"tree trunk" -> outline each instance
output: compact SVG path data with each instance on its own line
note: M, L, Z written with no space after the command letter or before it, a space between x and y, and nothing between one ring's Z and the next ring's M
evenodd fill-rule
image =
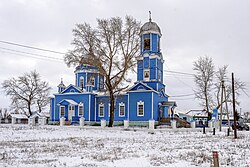
M112 127L113 126L114 118L114 110L115 100L113 92L110 92L110 118L108 127Z
M28 105L29 117L32 115L31 108L31 102L28 102Z

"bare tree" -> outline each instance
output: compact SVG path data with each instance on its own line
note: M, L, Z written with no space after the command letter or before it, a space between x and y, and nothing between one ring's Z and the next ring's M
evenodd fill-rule
M73 30L73 34L74 38L72 44L74 47L74 49L69 51L65 56L64 60L68 66L75 66L79 65L86 64L92 65L97 67L101 75L105 76L105 86L110 96L110 116L109 127L113 126L114 116L114 110L115 94L127 88L123 83L126 81L130 81L126 78L126 74L133 69L136 63L135 60L135 56L138 55L139 47L139 37L140 23L133 18L126 15L125 23L123 23L122 19L118 17L114 17L109 19L97 19L98 24L97 28L92 28L88 23L81 24L77 24L75 29Z
M49 94L49 93L51 89L51 87L49 87L48 83L44 81L42 82L40 82L38 89L38 93L35 99L36 101L37 107L39 112L43 112L41 111L50 103Z
M213 87L213 79L215 71L214 68L215 68L213 63L212 58L206 56L204 57L199 57L199 59L193 63L194 67L193 69L196 71L195 78L195 83L197 87L197 88L195 91L195 97L201 100L201 104L206 110L207 113L208 111L208 117L211 118L211 114L210 109L212 108L213 102L213 97L212 93Z
M35 71L31 71L30 73L26 73L22 76L20 76L16 78L12 78L8 80L6 80L2 83L2 87L7 95L11 97L12 103L12 108L18 110L22 110L28 112L29 117L32 114L31 109L32 111L32 106L36 104L36 100L39 99L39 94L50 90L50 88L46 82L42 82L40 78L40 75Z
M225 65L218 69L218 71L216 73L216 81L215 85L216 95L217 103L217 107L218 109L221 105L220 97L221 95L221 84L223 81L225 82L226 97L226 99L224 99L223 104L226 101L230 103L232 103L232 89L231 80L229 80L227 69L228 69L228 65ZM241 103L238 100L238 98L243 90L244 93L246 89L246 84L243 82L238 78L236 78L235 81L235 86L236 104L238 105ZM228 84L226 84L227 83L228 81Z

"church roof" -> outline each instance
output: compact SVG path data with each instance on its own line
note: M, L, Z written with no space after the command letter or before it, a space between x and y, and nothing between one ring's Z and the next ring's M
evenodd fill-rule
M156 91L154 89L149 86L145 83L141 82L136 82L138 83L135 83L132 87L127 90L130 91L142 91L149 90Z
M158 25L154 22L153 23L150 19L150 21L145 23L141 28L140 31L140 35L148 33L158 33L161 37L161 34L162 36L161 31Z
M78 105L78 103L73 100L69 99L63 99L63 100L58 103L58 104L63 105L67 104L68 105L69 104L74 105Z

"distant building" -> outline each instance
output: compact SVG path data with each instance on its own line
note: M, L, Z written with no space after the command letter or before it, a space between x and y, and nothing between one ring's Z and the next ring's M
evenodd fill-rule
M129 120L130 122L141 123L148 122L148 120L153 120L158 121L162 118L169 117L169 111L173 111L176 106L176 102L169 102L168 97L165 92L165 86L163 83L163 65L164 61L162 55L160 45L161 31L158 25L150 20L143 25L140 30L141 46L140 54L137 59L137 80L132 87L125 92L121 92L116 97L115 104L114 121L117 122L125 120ZM50 101L50 120L53 122L58 122L61 117L65 117L66 121L70 121L72 123L78 123L80 117L84 117L87 122L91 123L98 122L104 119L108 121L110 116L109 109L110 106L109 101L109 97L104 91L104 82L105 78L101 75L96 67L86 64L76 67L75 72L75 84L72 84L66 87L62 80L58 87L58 91Z
M199 126L197 127L205 125L207 126L208 124L208 113L204 110L191 110L189 111L185 114L190 115L194 118L192 119L195 120L196 124L196 126Z

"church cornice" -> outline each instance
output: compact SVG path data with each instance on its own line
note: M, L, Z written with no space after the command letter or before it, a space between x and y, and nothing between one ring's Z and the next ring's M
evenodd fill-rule
M99 71L98 70L90 69L88 70L76 70L75 73L85 73L83 72L90 73L99 73Z

